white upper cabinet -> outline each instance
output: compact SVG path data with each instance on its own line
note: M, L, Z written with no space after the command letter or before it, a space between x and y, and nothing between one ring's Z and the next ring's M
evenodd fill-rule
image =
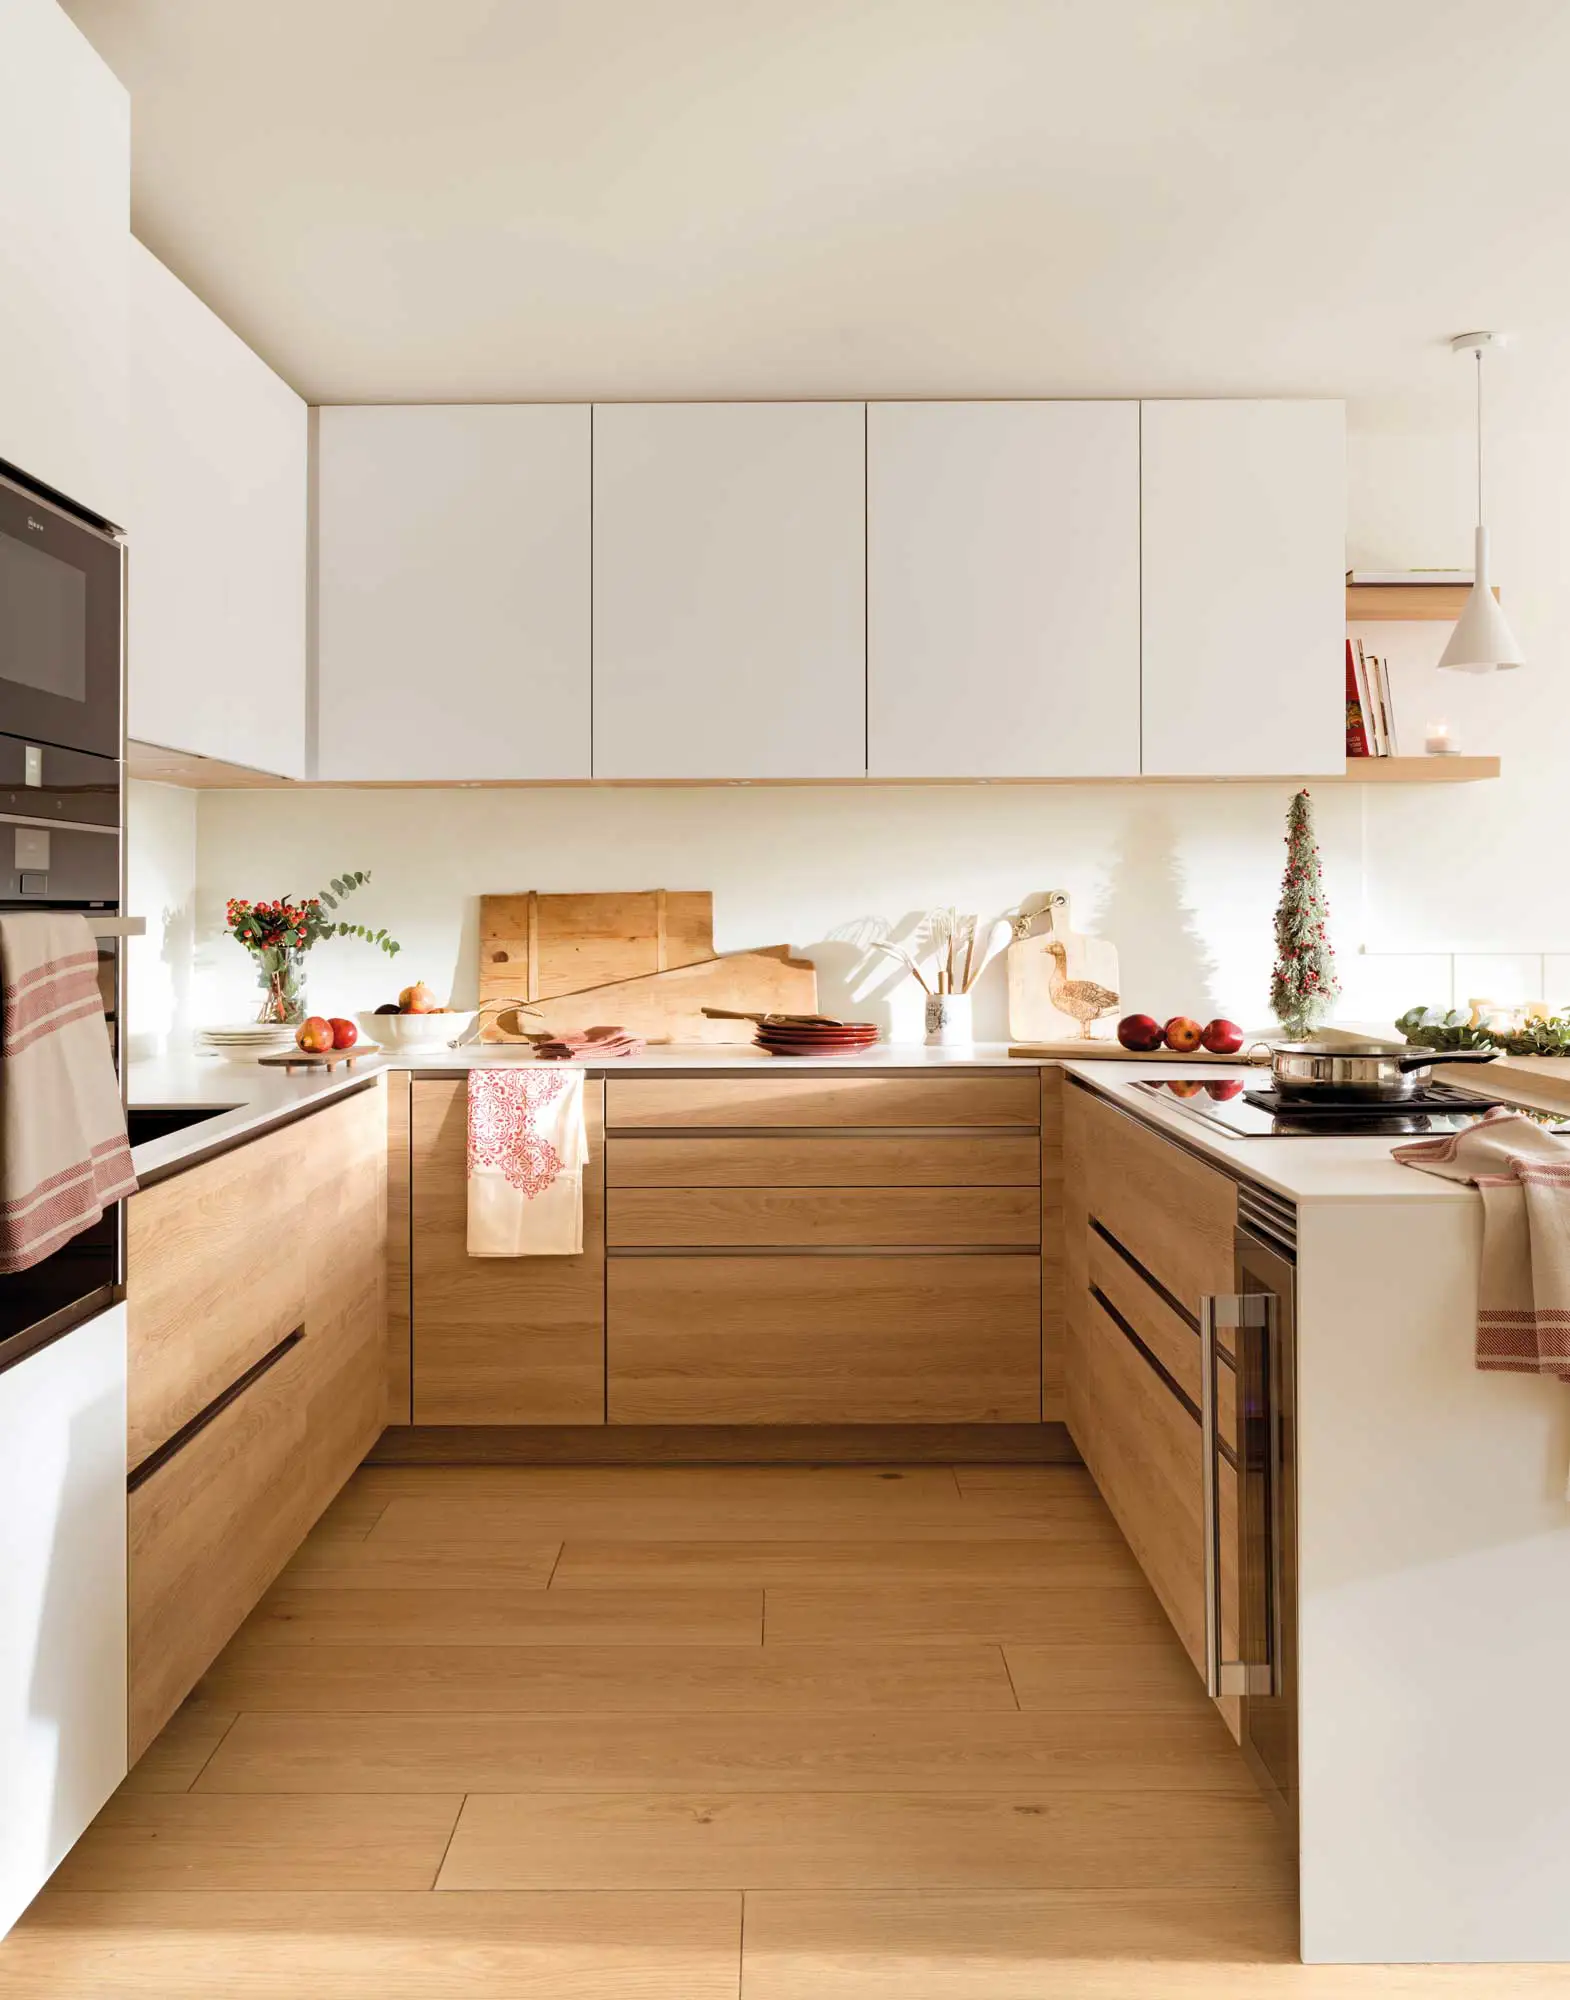
M601 778L816 778L858 776L865 771L864 405L852 404L597 406L594 421L594 774Z
M324 407L318 415L318 627L319 775L323 779L482 780L587 778L590 774L590 412L586 405Z
M296 778L305 775L309 412L301 399L144 247L130 244L132 496L129 517L128 655L128 736L138 740Z
M1140 652L1139 409L1133 402L874 403L868 409L868 770L874 776L919 777L1128 776L1140 769L1139 710Z
M0 14L0 458L91 511L124 526L128 507L126 439L126 253L129 236L129 99L123 88L54 0L5 0Z
M1143 770L1150 775L1332 774L1344 771L1345 518L1346 498L1344 406L1324 401L1159 401L1142 407Z

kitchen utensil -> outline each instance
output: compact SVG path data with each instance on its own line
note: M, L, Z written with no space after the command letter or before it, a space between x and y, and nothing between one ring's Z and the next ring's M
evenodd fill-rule
M1435 1065L1494 1061L1497 1051L1423 1051L1411 1054L1373 1044L1345 1044L1333 1047L1311 1043L1268 1044L1273 1084L1283 1100L1398 1103L1409 1100L1420 1090Z
M452 1011L422 1014L380 1014L373 1011L361 1011L355 1016L362 1033L385 1050L395 1053L432 1052L446 1048L466 1038L477 1017L476 1011Z

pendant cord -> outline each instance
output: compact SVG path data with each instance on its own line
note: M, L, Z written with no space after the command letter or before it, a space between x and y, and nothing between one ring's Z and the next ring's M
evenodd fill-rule
M1480 347L1476 352L1476 441L1477 527L1483 526L1483 440L1482 351Z

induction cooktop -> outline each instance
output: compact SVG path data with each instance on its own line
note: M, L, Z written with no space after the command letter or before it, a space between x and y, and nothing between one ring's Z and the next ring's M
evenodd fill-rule
M1430 1083L1411 1099L1388 1103L1314 1103L1286 1100L1266 1086L1235 1078L1178 1077L1137 1080L1133 1087L1231 1137L1403 1137L1432 1136L1459 1131L1481 1118L1497 1101L1439 1082ZM1554 1130L1570 1132L1570 1127L1555 1115L1518 1106L1513 1108Z

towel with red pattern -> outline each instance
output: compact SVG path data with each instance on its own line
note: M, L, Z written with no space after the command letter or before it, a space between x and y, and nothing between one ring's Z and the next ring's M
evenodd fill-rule
M1483 1201L1484 1231L1476 1333L1476 1361L1479 1369L1555 1375L1570 1382L1570 1143L1520 1113L1499 1105L1459 1133L1393 1149L1396 1161L1477 1187Z
M516 1066L471 1068L467 1088L467 1253L474 1257L571 1256L583 1250L583 1171L588 1158L583 1069Z
M99 1218L107 1207L135 1190L122 1101L98 978L99 955L94 937L80 915L39 912L0 915L0 1273L18 1273L38 1264Z

